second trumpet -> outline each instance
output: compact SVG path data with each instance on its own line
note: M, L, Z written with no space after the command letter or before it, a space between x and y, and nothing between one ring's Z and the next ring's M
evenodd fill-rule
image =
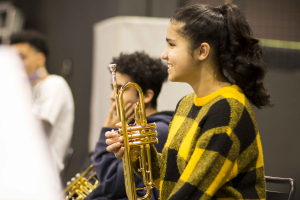
M116 64L110 64L109 68L112 74L112 80L114 92L116 100L116 108L118 117L122 124L122 128L119 129L120 134L124 137L124 146L125 150L122 158L126 191L129 200L144 199L151 199L151 190L154 186L154 182L152 178L151 158L150 147L151 144L156 144L158 143L156 127L156 124L154 123L147 124L145 109L144 99L142 90L138 84L129 82L121 87L120 91L118 91L115 72L116 70ZM139 96L139 101L135 107L135 125L128 125L126 122L123 95L124 91L129 87L133 87L137 89ZM140 166L138 170L142 175L143 181L146 188L142 188L136 189L135 184L133 168L131 167L132 161L137 158L139 159ZM146 189L146 195L142 197L138 198L135 190L139 190L142 189ZM138 149L137 151L133 149Z

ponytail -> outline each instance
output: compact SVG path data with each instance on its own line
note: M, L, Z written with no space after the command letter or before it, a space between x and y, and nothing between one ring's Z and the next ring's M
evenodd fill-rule
M235 4L225 4L218 7L214 7L207 5L193 5L181 8L175 12L171 19L180 22L184 22L185 24L181 30L178 30L178 33L189 39L191 52L200 46L202 42L207 42L214 50L214 54L221 71L228 79L231 83L239 86L243 91L245 95L253 105L259 108L266 106L272 106L269 93L265 88L263 81L265 74L265 65L262 59L262 51L259 45L259 40L252 37L252 33L249 25L242 11Z
M223 63L222 68L224 72L232 83L238 85L252 104L259 108L266 105L271 106L270 95L263 84L263 80L265 76L265 65L262 59L262 51L259 45L259 41L251 36L252 34L246 18L238 7L232 4L225 4L219 8L225 19L225 23L229 32L227 42L227 49L223 52L219 52L219 63Z

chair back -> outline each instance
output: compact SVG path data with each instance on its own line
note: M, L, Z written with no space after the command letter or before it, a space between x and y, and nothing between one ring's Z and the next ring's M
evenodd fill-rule
M11 34L15 33L23 29L24 19L23 15L20 10L15 7L11 2L7 1L5 2L0 2L0 44L9 44Z
M266 183L270 183L279 184L280 186L284 186L284 185L289 187L288 191L282 192L284 191L275 191L267 190L267 196L266 200L293 200L294 198L296 186L295 188L295 182L293 179L289 178L273 177L269 176L265 176Z

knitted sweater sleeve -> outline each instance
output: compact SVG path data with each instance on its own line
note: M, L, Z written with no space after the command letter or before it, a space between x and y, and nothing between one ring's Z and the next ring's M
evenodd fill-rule
M197 123L193 131L193 126L190 127L186 136L182 140L178 152L176 160L178 168L178 180L174 184L171 191L162 194L162 199L166 198L171 200L180 199L195 199L208 200L216 197L229 198L225 194L221 192L220 188L226 186L227 188L232 187L232 193L230 197L237 199L260 199L254 183L257 182L255 172L251 178L248 172L256 169L258 161L259 153L258 148L249 148L257 145L257 133L253 119L244 105L237 101L229 99L224 99L203 109L195 117L195 119L201 117L200 121L195 120ZM163 184L167 190L171 175L166 172ZM239 176L240 170L249 177L250 181L243 182ZM166 164L168 169L168 164L170 163L171 155L167 155L170 157ZM249 192L250 190L252 194L246 198ZM188 117L194 117L190 112ZM240 186L244 187L239 191Z

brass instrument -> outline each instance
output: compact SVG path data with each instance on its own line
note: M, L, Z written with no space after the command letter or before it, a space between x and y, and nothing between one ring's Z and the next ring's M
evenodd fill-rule
M125 149L123 158L122 158L126 192L129 200L146 200L151 199L151 190L154 186L154 182L152 178L150 144L156 144L158 143L156 127L155 123L147 124L143 93L139 85L135 83L127 83L118 91L115 74L116 68L116 64L110 64L109 68L112 74L112 79L114 92L116 99L116 108L118 117L122 124L122 128L118 131L124 138L124 144ZM64 190L66 200L82 200L97 187L100 185L93 165L90 165L90 167L80 174L79 173L67 183L67 186ZM135 125L127 125L125 115L123 96L124 90L129 87L135 87L139 94L139 98L140 102L135 105ZM145 187L136 189L133 171L131 164L133 158L139 157L140 168L137 170L142 173L143 180ZM146 189L146 195L137 199L136 190ZM140 151L132 151L134 147L138 147Z
M90 165L85 171L80 174L79 173L74 177L67 183L67 187L64 189L65 199L68 200L82 200L97 187L99 186L99 179L98 181L96 173L94 170L94 166Z
M146 199L151 199L151 190L154 186L154 182L152 178L151 157L150 148L150 144L156 144L158 143L156 127L157 128L155 123L147 124L143 94L142 90L138 84L129 82L121 87L120 91L118 91L115 74L116 70L116 64L110 64L109 68L112 74L112 79L114 92L116 99L116 108L118 117L122 124L122 128L119 129L119 134L123 136L124 140L123 144L125 149L124 154L122 159L123 165L125 183L127 196L129 200ZM135 125L128 125L126 122L124 105L123 94L127 87L135 87L139 94L139 101L135 107ZM142 173L143 180L145 187L143 188L136 189L133 171L131 165L132 159L139 157L140 168L137 170ZM140 190L145 188L146 192L146 195L140 198L137 198L136 190ZM138 147L139 151L134 151L134 147Z

